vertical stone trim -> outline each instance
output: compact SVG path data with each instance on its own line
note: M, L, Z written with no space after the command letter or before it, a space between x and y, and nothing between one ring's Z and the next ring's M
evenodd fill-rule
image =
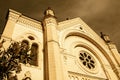
M120 57L119 59L120 55L120 54L119 54L117 49L115 45L116 44L110 43L108 43L108 46L113 55L113 56L120 67Z
M8 20L6 26L2 35L3 36L7 37L8 38L12 38L13 31L14 31L15 24L16 23L10 20Z
M14 29L16 23L18 19L21 15L21 13L16 12L10 9L9 10L8 18L6 19L8 19L6 25L6 26L2 35L3 36L7 37L8 38L12 38L12 36Z
M110 42L111 43L107 43L107 44L109 48L109 50L110 50L112 55L115 60L116 63L112 63L114 64L114 69L113 70L116 74L118 77L119 79L120 77L120 61L119 63L120 59L119 56L120 58L120 56L115 45L114 44ZM115 66L115 64L116 64L116 65Z
M54 16L55 15L52 15L48 13L49 14L46 14L44 19L43 21L43 25L44 41L44 55L43 53L44 57L44 80L64 80L63 77L63 73L61 60L60 49L58 40L58 36L56 26L57 26L57 22ZM47 11L49 12L50 11L51 13L51 10Z
M101 38L104 40L108 47L111 53L110 59L111 57L112 62L110 62L114 65L111 65L113 69L114 73L116 73L117 77L120 78L120 61L119 63L120 59L119 58L120 56L118 52L116 47L110 39L108 35L104 34L101 32Z

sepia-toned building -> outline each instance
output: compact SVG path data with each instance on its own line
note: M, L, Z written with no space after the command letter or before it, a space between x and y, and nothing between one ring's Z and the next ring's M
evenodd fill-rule
M101 33L101 37L96 34L86 23L79 18L76 18L67 20L60 22L58 22L52 9L48 8L44 13L44 17L42 21L38 21L25 16L23 14L10 9L9 8L9 12L6 24L0 40L5 39L6 41L3 45L7 47L10 43L12 41L19 41L24 43L28 45L32 48L31 51L36 55L31 63L30 63L26 65L22 64L22 71L18 74L17 75L18 80L21 80L25 78L25 77L29 77L30 78L25 80L120 80L120 55L117 50L116 46L112 43L107 35Z

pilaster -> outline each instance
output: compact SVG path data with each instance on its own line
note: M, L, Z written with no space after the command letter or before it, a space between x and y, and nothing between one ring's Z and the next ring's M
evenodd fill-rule
M114 43L112 42L111 41L108 35L106 35L102 33L101 34L101 38L103 38L103 39L106 43L111 53L111 56L110 56L112 60L113 65L112 66L113 70L116 74L119 79L120 77L120 61L119 63L120 59L119 56L120 58L120 54L118 52L116 47Z
M61 60L60 49L58 39L57 29L56 28L57 24L56 17L55 19L54 14L52 10L51 9L47 9L49 10L46 10L45 17L43 21L43 25L44 41L44 80L64 80L63 77L63 73Z
M12 38L12 35L14 30L15 24L19 17L20 17L21 13L16 12L10 9L9 10L8 19L6 25L6 26L2 35L4 37L8 38Z

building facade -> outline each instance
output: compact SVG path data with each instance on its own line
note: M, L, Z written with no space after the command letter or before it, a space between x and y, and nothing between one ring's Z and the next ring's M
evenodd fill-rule
M59 22L57 20L53 11L49 7L45 12L44 18L41 22L27 17L20 13L10 9L9 12L7 22L4 30L2 34L1 39L5 39L6 41L3 45L7 47L10 43L12 41L18 41L23 42L31 47L32 47L32 51L34 51L36 56L34 58L32 62L26 65L22 64L22 71L18 74L17 75L18 80L70 80L120 80L120 55L117 50L116 46L112 43L107 35L102 34L101 37L96 34L88 25L79 18L76 18ZM25 78L29 76L29 79Z

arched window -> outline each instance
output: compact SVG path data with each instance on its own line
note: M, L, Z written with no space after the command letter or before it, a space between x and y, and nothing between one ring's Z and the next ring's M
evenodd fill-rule
M26 63L24 64L28 63L27 58L27 54L26 56L27 53L25 52L28 52L29 46L29 42L27 40L23 40L21 44L21 48L22 47L20 52L21 56L20 55L21 61L20 59L21 63Z
M23 48L24 49L28 49L29 47L29 42L27 40L23 40L21 45Z
M38 60L37 62L38 58L37 60L38 50L38 44L37 43L33 43L31 47L31 51L30 55L32 60L30 62L31 65L33 65L37 66L38 64Z

